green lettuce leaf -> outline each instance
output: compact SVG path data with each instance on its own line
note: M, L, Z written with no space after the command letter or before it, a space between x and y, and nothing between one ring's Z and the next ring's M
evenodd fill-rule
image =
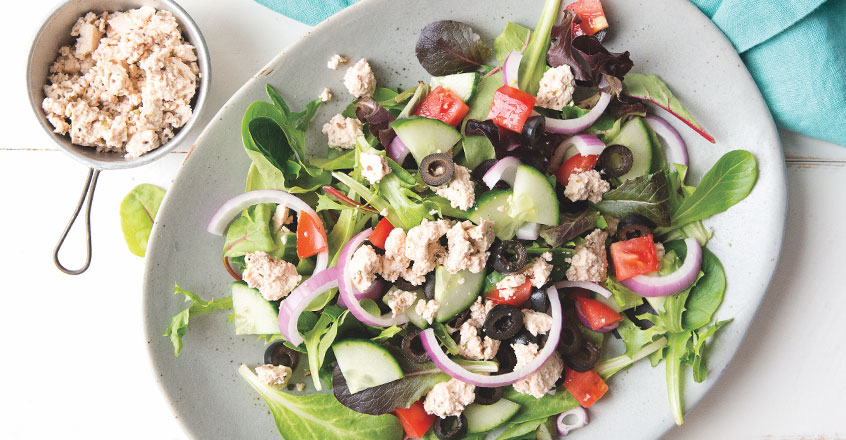
M593 206L602 213L617 218L622 218L630 214L637 214L645 217L657 225L662 226L670 226L668 182L664 172L657 172L650 175L640 176L626 181L618 187L605 193L602 200Z
M623 94L652 102L675 116L693 129L711 143L715 142L714 138L699 124L676 97L672 93L664 82L657 75L647 75L629 72L623 79Z
M502 64L512 51L521 51L528 41L531 33L529 29L513 22L506 22L503 32L494 39L494 52L498 63Z
M273 252L277 246L270 228L270 222L275 208L275 204L258 204L247 209L228 227L223 253L223 257L239 257L251 252Z
M338 334L338 328L350 312L334 305L324 307L315 326L304 334L304 344L307 354L309 367L316 391L322 390L319 372L322 366L328 351Z
M135 255L141 257L145 256L148 240L160 205L165 193L163 189L151 184L141 184L132 189L123 199L120 205L121 228L128 248Z
M186 308L179 313L172 317L170 324L162 336L169 337L174 349L174 356L178 357L182 350L183 346L183 341L182 339L186 332L191 316L197 316L207 314L217 310L229 309L233 307L231 297L227 297L215 300L205 301L197 295L181 288L177 285L174 286L174 294L181 294L185 296L185 302L191 302L190 306Z
M561 0L546 0L537 25L532 33L518 70L518 88L523 91L533 96L537 95L539 84L547 65L546 59L551 39L551 32L560 8Z
M704 356L705 344L708 339L714 336L716 332L726 324L732 321L732 319L720 321L712 325L703 328L693 333L691 352L688 358L688 363L692 366L694 381L700 383L706 379L707 373L707 369L704 362L705 354Z
M517 392L513 387L509 386L505 390L503 397L520 405L520 410L509 420L509 424L516 424L536 420L544 420L549 417L569 410L575 408L579 405L575 398L568 392L564 389L560 389L553 395L545 394L542 398L538 399L533 396Z

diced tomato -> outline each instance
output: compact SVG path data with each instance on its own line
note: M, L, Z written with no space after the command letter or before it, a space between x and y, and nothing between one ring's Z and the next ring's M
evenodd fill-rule
M369 238L369 241L375 246L381 249L385 250L385 243L387 238L391 231L395 228L390 222L387 218L382 218L374 229Z
M608 389L607 385L599 375L595 371L591 370L583 373L577 372L565 366L565 376L563 386L579 403L583 407L588 408L599 399L604 396Z
M415 111L414 115L440 120L454 127L460 123L469 111L469 107L457 96L451 91L440 86L438 86L428 94Z
M298 216L297 231L297 254L299 258L306 258L320 253L328 248L328 240L321 220L313 215L300 212Z
M572 9L581 19L581 23L577 25L573 24L573 37L581 35L591 35L604 29L608 28L609 24L603 10L600 0L580 0L567 6L566 9Z
M493 289L486 294L486 298L497 304L507 304L520 307L530 298L532 290L532 285L531 280L527 279L523 284L515 288L515 292L507 298L503 297L501 289Z
M499 126L515 132L520 133L526 120L531 114L536 101L535 97L516 88L506 85L502 85L495 93L491 108L488 117L490 119Z
M407 437L417 439L423 438L433 423L435 416L425 412L422 399L413 404L408 408L395 408L395 414L399 419L403 427Z
M598 162L599 158L599 155L590 155L586 156L580 155L576 155L565 161L559 168L556 174L557 180L561 185L565 186L567 185L571 174L590 170L594 168Z
M575 300L582 315L587 319L590 328L594 331L622 320L622 316L607 305L597 300L587 297L576 297Z
M655 247L652 234L624 241L614 242L610 247L610 252L614 265L617 280L620 281L640 275L654 272L659 269L659 261L655 252Z

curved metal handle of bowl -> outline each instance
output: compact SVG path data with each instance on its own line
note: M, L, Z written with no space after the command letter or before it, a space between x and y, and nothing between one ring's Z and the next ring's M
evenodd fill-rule
M84 188L74 212L63 232L54 250L53 257L54 263L58 269L66 274L73 275L78 275L83 273L90 267L92 248L90 218L91 208L94 194L100 169L89 168L89 173ZM86 258L83 266L78 269L68 269L59 261L59 252L72 227L77 219L84 203L86 204L85 217L85 229L87 245L86 250Z

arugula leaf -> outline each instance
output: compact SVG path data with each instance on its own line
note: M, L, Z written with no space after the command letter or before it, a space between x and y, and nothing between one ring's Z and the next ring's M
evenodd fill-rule
M540 232L540 236L550 247L558 247L572 240L585 232L592 229L597 225L597 221L600 216L596 211L590 210L586 210L580 213L564 213L560 215L559 226L549 227L544 229Z
M628 73L623 79L623 93L629 96L650 101L672 114L702 136L711 143L715 143L714 139L693 117L676 97L672 93L664 82L656 75L648 75L637 73Z
M321 391L322 387L319 376L319 371L323 364L326 354L337 336L339 326L350 312L348 310L344 310L337 306L331 305L324 308L317 322L311 330L307 331L304 335L304 344L308 357L308 361L311 374L316 390Z
M396 226L407 230L420 224L424 218L428 219L432 219L428 209L422 202L419 195L412 190L410 185L404 182L395 173L390 173L382 178L378 184L379 192L381 196L387 203L390 207L388 214L388 218L391 223Z
M726 276L722 265L717 257L707 249L703 248L703 259L701 270L704 274L696 283L692 289L686 303L686 311L682 317L682 325L684 329L689 330L697 329L709 323L722 302L726 287Z
M430 74L434 76L440 76L476 70L481 67L490 54L490 50L470 25L461 22L449 20L441 20L430 23L423 28L415 46L415 53L422 67Z
M535 420L544 420L548 417L559 414L574 408L579 405L575 398L566 390L560 389L553 395L545 394L542 398L538 399L533 396L517 392L514 388L509 386L505 389L503 397L520 405L519 411L509 420L509 424L515 424Z
M140 184L134 188L125 196L120 205L121 228L127 245L131 253L140 257L145 257L148 240L160 205L165 193L163 189L151 184Z
M251 252L272 252L277 248L270 229L270 223L275 204L259 204L246 209L228 228L223 253L223 257L239 257Z
M706 379L707 373L707 369L704 364L704 356L705 342L717 332L724 325L732 321L732 319L720 321L710 326L704 328L693 333L692 348L691 354L688 358L688 363L692 366L694 381L700 383Z
M626 181L618 187L605 193L602 200L593 206L602 213L618 218L631 214L637 214L645 217L657 225L662 226L670 226L668 182L665 173L660 171L650 175L640 176Z
M758 173L756 160L750 152L743 150L734 150L723 155L705 175L693 193L685 199L672 215L671 229L679 228L692 222L702 220L724 211L742 200L750 193L756 182ZM660 226L669 226L662 223Z
M667 346L667 337L660 337L660 338L648 344L632 355L623 355L601 361L596 365L594 369L604 380L608 380L612 376L618 372L627 368L636 362L648 356L652 361L655 354L659 355L658 362L661 358L662 349ZM657 364L657 360L651 363L653 367Z
M531 32L529 29L513 22L506 22L503 32L494 39L494 52L497 60L501 65L512 51L521 51L528 42Z
M560 8L561 0L546 0L537 25L532 33L527 47L523 55L518 71L518 89L533 95L537 95L540 81L545 71L547 55L551 39L550 35Z
M604 283L605 287L612 292L614 301L617 306L618 312L635 307L642 302L643 298L630 290L615 280L613 276L609 276Z
M181 294L185 296L185 301L192 304L179 313L172 317L171 322L163 336L169 337L174 348L174 356L178 357L182 350L183 346L183 341L182 339L186 332L191 316L197 316L207 314L217 310L229 309L232 308L232 301L231 297L227 297L216 300L205 301L197 295L181 288L177 284L174 288L174 294Z
M459 353L458 347L454 340L447 330L445 325L437 321L433 321L431 325L434 331L436 337L442 346L443 345L447 353L454 355L458 355Z
M287 394L273 388L261 382L247 366L242 364L237 371L263 398L270 409L280 435L285 439L318 438L322 439L341 438L352 440L368 440L386 438L402 438L403 430L398 419L391 415L374 416L358 413L343 406L332 395L320 393L298 396Z
M692 334L689 330L684 332L671 334L668 337L668 351L666 355L666 369L667 387L671 411L677 425L681 426L683 423L683 412L681 390L681 384L682 376L681 371L682 361L686 358L688 351L687 346Z
M466 134L465 129L468 120L486 120L496 91L503 85L502 76L496 74L481 78L475 94L467 103L470 109L462 125L462 132ZM461 142L467 167L473 169L485 160L496 158L495 149L490 140L485 136L464 136Z
M393 325L393 326L382 329L379 334L371 338L371 342L372 341L377 343L382 342L389 340L402 331L402 327L396 326L398 325Z

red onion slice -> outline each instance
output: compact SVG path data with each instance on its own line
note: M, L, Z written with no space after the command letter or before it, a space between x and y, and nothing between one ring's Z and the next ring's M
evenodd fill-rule
M518 74L519 68L523 55L521 52L516 51L512 51L507 57L504 62L502 71L503 83L511 87L518 88Z
M621 321L617 321L615 322L599 328L600 329L593 329L589 321L583 312L579 301L575 301L575 309L577 317L581 324L586 327L586 328L595 332L602 333L608 332L615 329L619 326Z
M432 328L420 332L420 339L425 350L436 366L450 376L469 384L480 387L497 387L510 385L536 372L554 353L559 341L562 325L562 312L557 289L551 287L546 290L549 297L553 322L549 332L549 336L543 348L535 359L518 370L506 374L491 376L476 373L472 373L449 358L440 346Z
M502 180L513 186L518 166L520 165L520 161L516 157L508 156L500 160L489 169L483 176L482 181L487 185L489 189L493 189L497 182Z
M279 327L282 334L290 343L296 346L303 342L303 338L299 333L297 326L297 322L300 315L311 302L320 295L328 290L338 286L338 266L321 271L312 276L299 286L281 302L278 317Z
M407 147L399 137L400 136L395 136L387 148L387 155L396 162L401 165L402 165L406 158L409 153L409 149Z
M550 170L556 170L566 160L573 155L567 153L574 147L577 149L578 153L584 156L593 155L598 155L602 153L606 146L599 138L593 135L586 134L572 136L562 141L556 149L550 161Z
M349 310L358 320L367 325L378 327L389 327L393 325L404 324L408 319L404 313L393 318L390 313L377 317L373 316L362 307L355 295L357 293L351 282L349 275L347 272L347 267L355 251L370 235L373 231L373 228L368 228L354 237L346 244L341 253L338 262L338 286L341 300L343 301Z
M639 275L635 277L621 281L620 283L637 294L644 297L663 297L676 294L690 287L697 279L702 263L702 249L699 243L696 239L691 237L684 240L687 248L686 256L684 262L680 268L674 272L665 276Z
M561 281L554 284L555 288L580 288L588 290L597 293L602 296L606 298L610 298L613 296L612 292L597 283L593 282L585 281Z
M528 240L532 241L537 239L539 235L539 230L540 224L533 222L526 222L517 229L516 234L516 238L523 240Z
M584 427L589 423L589 416L587 410L580 406L560 414L556 420L557 430L560 435L565 436L571 431ZM569 421L567 418L572 418L575 420Z
M602 114L608 106L611 100L611 95L607 93L602 93L596 105L586 114L578 118L572 119L563 119L565 120L546 117L546 131L559 134L572 134L580 132L591 126Z
M677 163L685 166L689 166L689 158L687 148L685 143L679 132L666 120L656 115L648 115L643 119L652 130L660 137L664 140L666 149L665 152L669 164Z

